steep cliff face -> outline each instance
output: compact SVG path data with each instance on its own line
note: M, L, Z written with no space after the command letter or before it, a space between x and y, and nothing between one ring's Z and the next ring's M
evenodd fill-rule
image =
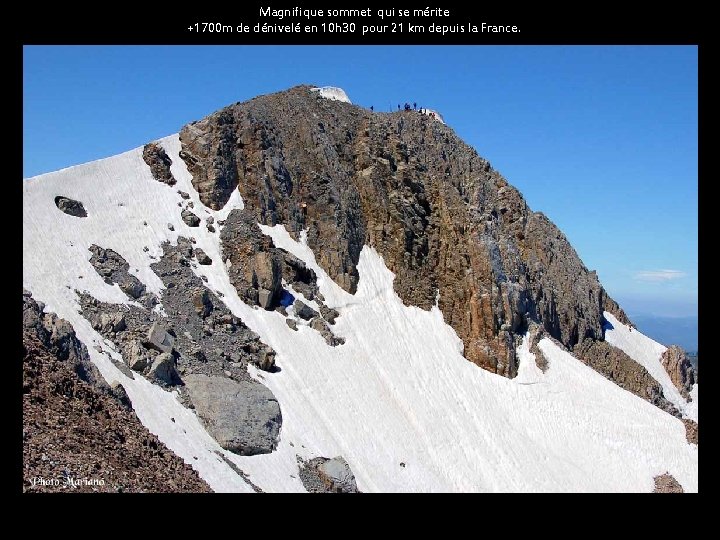
M363 244L374 246L396 276L393 287L405 304L428 309L437 303L445 318L463 340L466 358L488 370L511 377L517 373L516 338L532 320L540 323L548 333L570 349L586 339L602 339L602 311L607 310L625 322L628 318L602 288L595 273L587 270L563 234L542 214L531 211L517 190L447 126L415 111L386 114L374 113L349 104L325 99L301 86L233 105L181 129L182 158L187 165L202 202L215 209L223 207L236 187L240 190L247 211L262 225L284 224L295 239L306 228L308 242L322 268L347 291L354 292L358 282L357 264Z

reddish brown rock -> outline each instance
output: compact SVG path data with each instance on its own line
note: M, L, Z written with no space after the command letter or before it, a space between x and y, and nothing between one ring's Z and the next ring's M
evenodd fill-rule
M688 419L682 419L685 427L686 433L686 438L688 442L694 444L698 444L698 423L692 420Z
M465 342L465 357L484 368L511 377L517 372L515 353L516 337L534 320L569 349L585 339L603 339L603 310L608 310L626 323L628 318L602 288L595 273L585 267L563 234L543 214L530 211L521 195L473 149L461 141L450 128L414 111L378 115L350 104L322 99L304 85L230 106L181 129L182 154L202 201L215 209L223 206L237 185L252 219L266 225L284 224L296 240L303 229L320 265L345 289L354 293L358 280L357 263L364 244L377 249L396 276L393 287L404 303L430 309L437 301L445 319ZM224 241L225 254L235 263L232 244ZM239 239L238 253L245 251Z
M158 143L147 143L143 149L143 159L150 169L154 179L158 181L173 186L176 181L170 169L172 161L163 148Z
M672 475L666 473L655 477L655 486L654 493L685 493L682 487Z
M671 380L675 386L686 399L690 399L690 393L694 384L697 382L696 372L684 350L678 346L673 345L664 352L661 357L661 363L669 375Z

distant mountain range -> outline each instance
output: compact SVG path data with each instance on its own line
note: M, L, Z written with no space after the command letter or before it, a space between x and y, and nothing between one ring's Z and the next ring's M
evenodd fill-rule
M630 318L636 325L639 330L653 339L667 346L674 344L679 345L689 352L695 352L698 348L698 319L696 316L682 317L666 317L644 314L640 315L631 315Z

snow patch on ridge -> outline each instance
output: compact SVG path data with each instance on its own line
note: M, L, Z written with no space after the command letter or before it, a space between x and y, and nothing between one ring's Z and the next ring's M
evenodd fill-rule
M619 322L610 312L604 312L604 317L611 324L605 328L605 340L610 344L620 349L645 368L648 372L662 387L664 396L682 413L684 418L688 418L697 422L697 403L693 406L689 406L688 402L680 393L671 380L669 375L661 363L661 356L668 349L635 329L630 330L629 326ZM695 385L693 402L697 399L697 385Z
M431 109L423 108L422 108L418 110L424 114L432 117L436 120L443 124L445 124L444 120L440 114L436 111Z
M342 88L329 86L323 87L317 87L309 89L312 92L318 92L320 96L326 99L339 101L347 103L352 104L352 103L345 91Z

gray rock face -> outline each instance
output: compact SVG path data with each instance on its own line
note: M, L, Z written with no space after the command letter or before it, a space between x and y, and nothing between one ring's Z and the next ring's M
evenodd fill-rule
M146 350L138 340L134 340L123 352L123 357L131 370L141 372L148 366L148 362L149 356Z
M100 323L104 331L109 332L119 332L126 329L126 323L124 318L122 314L118 312L112 314L106 313L102 314L100 318Z
M133 299L138 299L145 294L146 290L144 284L135 276L129 273L129 263L119 254L113 250L103 248L94 244L89 249L92 255L90 261L97 272L104 280L108 284L117 283L121 290Z
M329 325L334 325L338 316L339 316L339 312L335 309L329 308L324 305L320 305L320 311L321 315Z
M198 248L194 250L197 261L198 260L199 265L211 265L213 261L212 260L202 249Z
M148 332L147 337L146 346L153 348L162 353L169 353L172 351L174 344L174 340L173 336L169 334L164 326L158 322L154 322Z
M58 209L68 215L75 217L80 217L82 218L87 217L87 213L82 203L78 201L62 196L57 196L54 201Z
M293 303L294 310L298 317L308 321L318 316L317 312L309 306L299 300L295 300L294 305Z
M275 352L267 348L262 349L264 350L259 351L258 356L258 360L255 365L260 369L266 371L273 371L275 364Z
M282 275L285 280L292 285L295 290L303 295L309 300L315 300L319 292L317 284L317 279L314 271L306 266L304 262L288 252L283 252L283 266Z
M257 302L259 306L266 310L271 310L273 306L273 301L274 297L273 292L267 289L261 288L258 292L258 300Z
M171 159L160 145L156 143L149 143L144 146L143 151L143 159L150 169L155 180L171 186L175 184L176 181L170 170L172 163Z
M237 382L223 377L210 377L203 375L189 375L184 378L189 397L198 415L210 433L223 448L240 455L251 455L269 453L276 448L282 420L279 404L271 391L264 386L254 381Z
M340 337L335 336L328 326L325 320L318 316L317 316L312 319L310 323L310 327L320 333L328 344L329 345L334 347L345 343L345 339Z
M179 135L182 145L182 149L178 156L185 161L188 170L192 175L192 182L204 204L215 210L221 209L227 201L238 184L237 164L234 158L236 149L243 141L237 141L234 127L230 117L225 123L221 117L216 121L209 122L205 120L189 124L182 128ZM206 166L209 161L213 162L213 167ZM207 136L210 131L211 136Z
M176 371L174 357L169 353L160 353L155 359L148 373L148 378L155 380L168 385L173 385L179 383L179 377Z
M195 289L192 295L192 299L195 311L198 315L204 319L213 312L213 305L206 287L201 289Z
M313 493L359 493L354 475L351 470L346 460L343 457L339 456L331 459L319 457L300 464L300 478L308 492Z
M271 239L263 234L251 215L234 209L229 215L220 236L222 245L223 258L226 262L230 279L242 300L251 305L259 305L265 309L271 310L277 305L282 288L282 254L274 245ZM259 295L262 290L267 291L262 293L262 302Z
M189 210L185 209L181 213L182 220L190 227L198 227L201 221L199 217Z

